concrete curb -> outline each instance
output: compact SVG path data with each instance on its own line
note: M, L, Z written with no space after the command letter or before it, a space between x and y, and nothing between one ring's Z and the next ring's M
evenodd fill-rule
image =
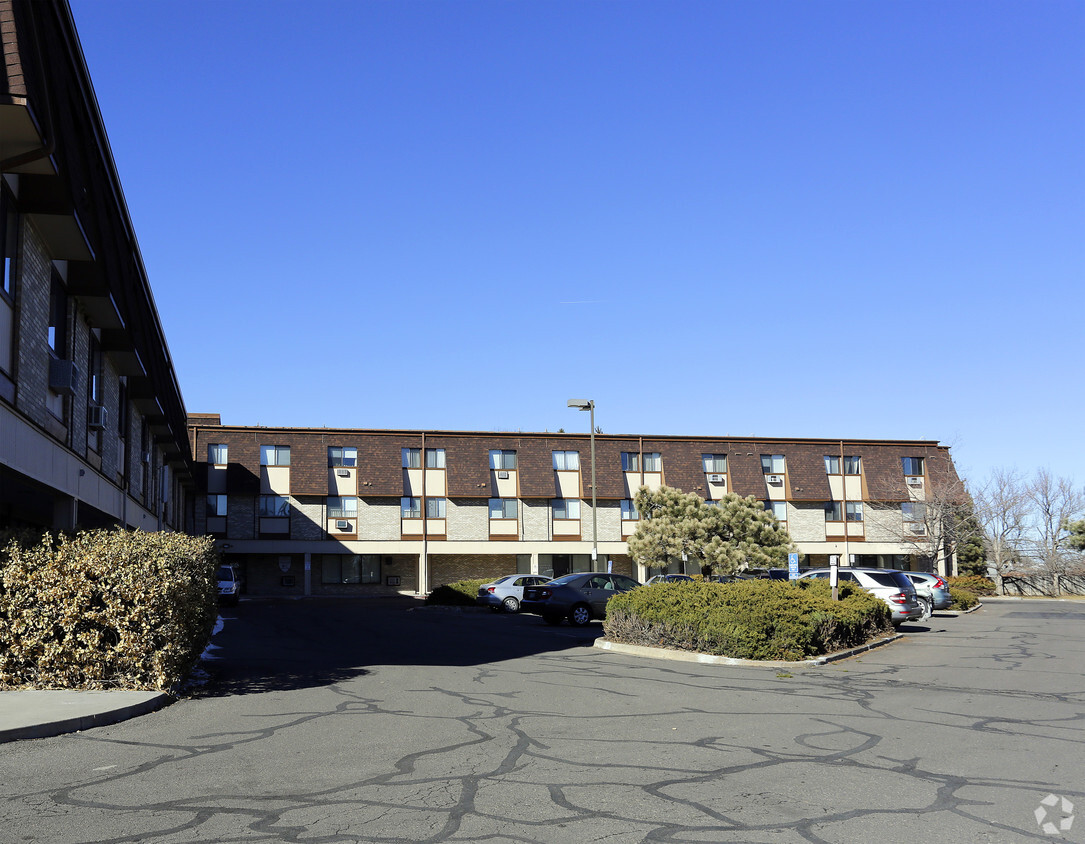
M165 692L138 691L20 690L0 692L0 743L17 740L49 737L116 723L157 710L171 701L171 696Z
M611 642L607 640L597 639L594 643L594 647L622 654L674 661L691 662L703 664L778 668L801 667L815 667L842 660L891 643L905 637L899 633L851 649L807 660L794 661L778 660L751 660L719 656L700 653Z

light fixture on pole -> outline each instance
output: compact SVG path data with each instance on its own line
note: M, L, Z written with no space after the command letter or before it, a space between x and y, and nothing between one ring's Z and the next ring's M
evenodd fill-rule
M568 407L580 410L588 410L590 414L590 442L591 464L592 508L592 571L597 570L598 551L597 546L596 503L597 498L596 483L595 436L594 411L594 400L570 399L567 403Z

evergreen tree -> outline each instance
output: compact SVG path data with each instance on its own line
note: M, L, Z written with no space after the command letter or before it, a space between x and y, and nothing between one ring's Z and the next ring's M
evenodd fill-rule
M787 554L796 550L788 533L755 496L744 498L730 492L714 505L697 496L664 486L653 492L643 485L636 494L634 501L641 518L635 533L628 541L630 555L636 563L650 567L665 565L668 561L681 559L683 554L699 565L704 573L729 574L746 567L786 567Z

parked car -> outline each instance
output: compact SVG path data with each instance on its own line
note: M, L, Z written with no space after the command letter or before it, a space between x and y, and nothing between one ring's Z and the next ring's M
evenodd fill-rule
M662 574L651 577L644 585L652 585L662 583L685 582L691 582L694 580L691 576L683 574Z
M532 575L513 574L501 577L496 580L478 587L477 603L482 606L487 606L495 612L503 610L512 613L519 611L525 587L537 585L548 582L549 578L538 575Z
M905 572L890 569L839 567L838 572L838 580L854 582L885 601L892 613L892 622L895 628L905 621L921 619L923 614L914 585ZM811 569L799 578L829 579L831 569Z
M638 581L620 574L586 572L566 575L542 585L526 587L520 606L523 612L541 615L548 624L558 624L566 617L573 626L584 626L594 619L605 618L606 605L610 598L619 593L629 591L641 585Z
M228 606L234 606L238 604L241 587L241 578L237 569L231 565L219 565L217 573L217 587L219 603Z
M940 576L932 573L914 572L905 572L906 576L910 579L915 587L919 601L924 611L923 618L929 618L934 610L941 610L946 609L951 605L952 601L949 591L948 583Z

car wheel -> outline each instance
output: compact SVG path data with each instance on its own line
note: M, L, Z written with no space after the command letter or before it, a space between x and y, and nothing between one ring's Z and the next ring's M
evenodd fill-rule
M931 599L920 595L917 599L922 611L921 619L924 620L931 618L932 614L932 603Z
M587 625L592 619L590 608L586 605L582 604L576 604L570 611L569 616L569 620L572 625L580 627Z
M562 620L562 616L549 614L542 616L545 622L550 625L559 625L563 619Z
M508 596L503 600L502 605L505 612L514 613L519 610L519 601L513 596Z

